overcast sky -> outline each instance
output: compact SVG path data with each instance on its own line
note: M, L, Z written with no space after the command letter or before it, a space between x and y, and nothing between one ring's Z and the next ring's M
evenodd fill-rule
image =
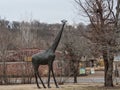
M74 0L1 0L0 5L0 15L2 19L5 18L6 20L15 21L23 21L21 20L29 21L30 19L35 20L39 20L40 22L53 23L59 23L61 19L67 19L70 24L81 22L86 22L83 19L79 20L80 19L74 5L75 5L75 4Z

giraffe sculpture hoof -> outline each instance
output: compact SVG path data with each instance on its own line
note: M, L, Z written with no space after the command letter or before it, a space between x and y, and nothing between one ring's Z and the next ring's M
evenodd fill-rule
M59 86L56 86L56 88L59 88Z
M51 86L48 86L48 88L51 88Z
M40 89L42 87L38 86L36 86Z
M46 88L45 86L44 88Z
M46 86L43 87L46 88Z

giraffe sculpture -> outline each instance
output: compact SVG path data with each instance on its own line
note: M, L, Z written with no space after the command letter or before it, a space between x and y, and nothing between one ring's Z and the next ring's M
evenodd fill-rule
M38 79L36 78L39 78L44 88L46 88L46 87L43 82L40 75L39 74L39 73L38 69L40 65L48 65L48 70L49 68L48 75L48 84L47 85L49 89L50 87L50 72L52 72L52 77L53 75L54 82L56 86L56 88L59 88L56 81L53 70L53 62L55 58L55 51L60 41L63 30L65 25L67 21L65 20L60 21L63 23L62 27L55 39L55 40L50 48L45 51L46 52L34 54L32 57L32 63L34 70L35 77L38 89L39 87L40 89L40 87L38 83Z

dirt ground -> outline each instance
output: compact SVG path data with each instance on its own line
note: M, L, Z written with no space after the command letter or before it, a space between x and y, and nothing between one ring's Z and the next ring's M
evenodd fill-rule
M48 88L44 89L41 85L41 88L39 89L37 88L36 84L27 84L23 85L10 85L4 86L0 86L0 90L73 90L72 88L75 88L79 85L59 85L59 88L57 88L53 85L51 85L51 88Z
M48 88L44 89L41 85L41 88L39 89L37 88L36 84L29 84L15 85L2 85L0 86L0 90L116 90L120 90L120 85L112 88L107 88L103 87L103 84L101 83L88 83L90 84L86 83L84 83L80 84L82 83L75 84L69 83L71 84L59 85L60 88L56 88L55 85L51 85L51 88Z

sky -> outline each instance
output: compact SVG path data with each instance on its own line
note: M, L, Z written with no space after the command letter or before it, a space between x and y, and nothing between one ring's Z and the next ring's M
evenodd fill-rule
M77 11L75 7L75 3L74 0L1 0L0 5L0 16L3 20L4 19L12 21L21 21L25 20L23 21L37 20L41 22L50 23L58 23L63 19L69 20L68 21L68 23L71 24L76 24L80 22L85 23L86 21L82 18L80 18Z

